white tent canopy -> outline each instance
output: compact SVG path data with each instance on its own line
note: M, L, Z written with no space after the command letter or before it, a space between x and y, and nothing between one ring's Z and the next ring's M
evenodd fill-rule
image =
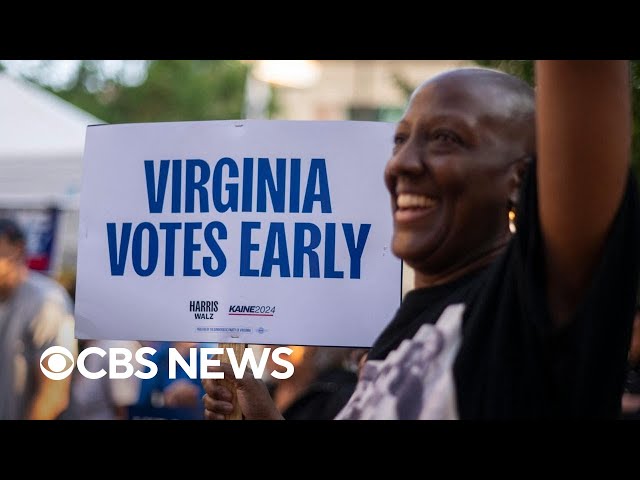
M85 133L88 125L105 123L43 89L29 83L0 73L0 197L52 197L62 202L66 199L77 197L80 189Z
M104 123L49 92L26 81L0 74L0 208L16 211L27 209L40 209L55 206L65 211L57 228L55 261L57 265L75 265L78 225L78 211L82 172L82 160L87 126Z

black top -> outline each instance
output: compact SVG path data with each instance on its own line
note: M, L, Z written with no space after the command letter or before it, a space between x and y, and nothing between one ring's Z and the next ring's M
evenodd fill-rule
M545 291L545 269L537 205L535 163L529 170L522 194L517 221L517 231L506 250L491 266L445 285L409 292L397 314L372 347L368 359L382 360L405 339L412 337L423 323L435 323L448 304L465 303L461 345L454 363L454 372L457 406L460 418L602 417L618 418L620 413L620 401L625 379L627 355L634 313L640 263L640 210L634 176L630 173L623 200L617 213L589 288L578 306L568 327L558 329L552 326Z
M446 307L452 304L467 303L471 297L477 293L483 282L489 269L485 267L449 283L432 287L417 289L407 292L394 318L387 326L375 342L368 353L367 360L383 360L391 351L396 349L402 340L413 337L421 326L426 323L435 324Z
M629 393L636 394L640 394L640 363L634 366L630 364L628 366L626 379L625 382L625 387L624 391Z
M628 394L632 394L636 395L640 394L640 364L634 366L629 363L626 378L624 392ZM640 420L640 410L624 413L622 413L622 419L627 420Z
M349 400L355 388L357 381L357 375L353 372L340 367L335 367L322 372L313 382L283 413L283 417L288 420L332 420Z

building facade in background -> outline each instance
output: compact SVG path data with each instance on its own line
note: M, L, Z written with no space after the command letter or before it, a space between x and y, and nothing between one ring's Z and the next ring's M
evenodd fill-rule
M273 118L293 120L352 120L397 121L401 115L408 100L408 93L424 81L438 74L451 69L472 65L471 61L419 60L317 60L320 71L317 81L312 87L304 89L280 88L277 94L279 110Z
M339 120L398 121L401 116L408 101L408 97L412 90L426 80L447 70L475 65L472 61L459 60L323 60L317 62L320 72L316 83L311 87L303 89L278 88L277 94L279 110L273 118L289 120ZM403 294L414 287L414 278L412 269L404 264L403 269Z

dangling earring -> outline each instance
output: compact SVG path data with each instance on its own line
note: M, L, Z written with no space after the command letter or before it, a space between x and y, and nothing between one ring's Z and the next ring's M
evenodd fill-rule
M516 223L515 225L516 213L514 207L511 207L508 213L509 223L509 229L512 234L516 234Z

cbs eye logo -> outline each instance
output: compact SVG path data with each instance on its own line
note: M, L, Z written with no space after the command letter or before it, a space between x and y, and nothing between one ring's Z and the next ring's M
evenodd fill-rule
M51 346L42 353L40 360L40 367L44 375L50 379L55 380L62 380L70 375L74 366L74 360L70 351L64 347L58 346Z

